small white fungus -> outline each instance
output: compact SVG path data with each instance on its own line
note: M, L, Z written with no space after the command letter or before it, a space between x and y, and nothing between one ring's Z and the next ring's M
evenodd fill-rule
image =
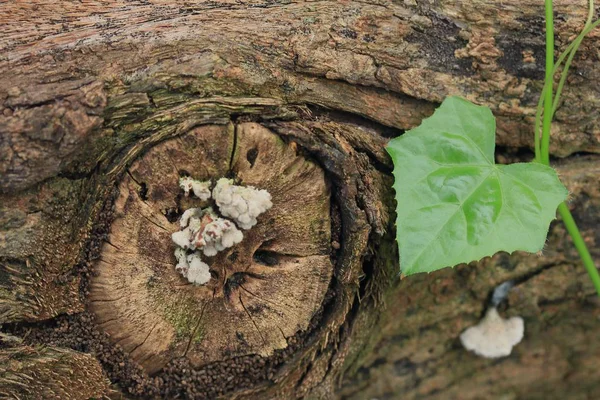
M211 198L211 189L210 191L211 181L202 181L196 180L188 176L179 178L179 185L184 191L186 196L189 196L190 191L192 191L196 197L204 201L205 201Z
M219 217L209 208L206 214L203 216L201 229L196 231L193 238L193 245L203 251L206 256L214 256L220 251L233 246L239 243L243 240L243 234L231 221Z
M185 250L179 247L175 249L175 256L178 262L175 268L175 269L185 277L187 277L187 271L188 273L189 265L187 259L187 255Z
M180 224L181 228L186 228L189 224L191 217L200 218L202 218L201 217L203 213L202 209L198 208L190 208L183 213L180 219Z
M211 275L209 270L209 266L201 260L200 254L197 251L187 256L187 260L189 267L188 271L186 276L189 282L202 285L208 283L211 278Z
M524 334L524 320L520 317L512 317L506 320L501 318L495 307L490 307L487 311L485 316L478 324L467 329L459 336L462 344L467 350L471 351L480 356L487 358L495 358L504 357L510 355L513 347L519 343L522 339Z
M222 178L218 180L216 185L212 192L212 195L222 215L232 218L237 224L242 229L248 230L257 223L257 217L272 207L271 196L266 190L260 190L250 186L246 187L234 185L231 179Z
M206 284L210 279L211 277L208 265L201 260L201 254L197 251L189 255L181 248L177 248L175 251L175 257L177 258L178 262L175 269L183 276L188 279L189 282L202 285Z
M198 249L203 251L206 256L215 256L217 252L233 246L241 242L243 238L242 232L230 221L226 219L218 217L210 207L204 210L197 208L187 209L181 217L180 225L183 229L172 234L172 240L179 248L194 250Z
M212 196L222 215L233 219L221 218L209 207L204 209L198 208L190 208L183 213L179 221L181 230L173 233L171 238L177 246L175 253L177 263L175 269L191 283L205 285L211 278L209 266L201 260L202 253L206 256L214 256L219 252L240 243L243 239L243 233L237 228L249 229L257 223L257 217L268 209L272 207L271 196L266 190L259 190L252 187L245 187L233 185L233 181L222 177L217 183L212 192ZM211 198L210 181L202 182L189 177L182 177L179 181L180 186L188 197L191 191L198 198L205 201Z
M175 256L178 262L175 269L190 282L203 285L210 280L209 266L201 260L201 252L208 256L214 256L220 251L233 246L243 240L243 233L237 229L234 223L226 219L218 217L211 208L203 209L194 208L186 210L182 216L180 222L182 230L172 233L172 240L177 245ZM190 250L195 250L190 254L186 254Z
M172 239L175 244L180 248L182 249L186 249L191 248L191 234L188 228L184 229L185 230L174 232L172 235Z

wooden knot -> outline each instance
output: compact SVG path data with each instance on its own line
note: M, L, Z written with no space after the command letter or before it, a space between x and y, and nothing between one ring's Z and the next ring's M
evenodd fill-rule
M156 372L172 359L185 357L196 367L237 356L255 354L265 357L272 355L275 350L287 347L289 338L306 329L322 303L332 278L330 194L323 170L315 163L297 154L295 146L285 143L281 138L259 124L244 123L237 125L200 127L179 137L165 141L151 148L131 166L119 185L120 194L115 202L116 214L108 240L104 245L90 286L90 308L96 315L99 327L104 330L149 373ZM203 206L203 200L184 195L178 180L183 173L204 180L229 177L244 185L266 190L271 194L273 206L258 219L258 224L245 231L242 242L202 260L209 265L212 278L205 286L191 284L175 270L176 262L171 234L179 230L179 218L186 209Z

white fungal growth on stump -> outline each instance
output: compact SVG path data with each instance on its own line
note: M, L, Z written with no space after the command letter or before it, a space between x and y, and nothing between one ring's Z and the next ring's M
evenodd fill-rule
M177 262L175 269L191 283L200 284L206 284L210 279L209 265L202 261L201 255L210 257L241 242L244 234L237 228L248 230L257 223L257 217L268 209L272 207L271 196L267 191L248 187L233 185L233 181L225 178L219 179L211 194L210 181L202 182L189 177L182 177L179 182L187 197L191 190L196 197L204 201L213 198L222 216L232 219L220 217L211 207L203 208L190 208L183 213L180 219L180 230L172 234L172 239L176 246L175 255Z
M196 248L202 249L205 256L213 256L223 250L241 242L243 238L242 232L238 230L234 223L226 219L218 217L210 208L202 217L200 228L195 233L192 238L192 245Z
M251 186L247 187L233 185L231 180L224 178L218 180L216 185L212 192L212 195L222 215L232 218L241 229L248 230L257 223L257 217L272 207L271 196L266 190L260 190Z
M189 282L202 285L208 283L211 277L209 266L201 260L200 253L197 251L188 255L182 248L177 248L175 251L175 255L178 261L176 269L181 275L187 278Z
M187 260L187 254L186 252L183 248L179 247L175 249L175 256L178 262L175 268L179 273L186 277L189 269L189 264Z
M203 212L202 209L198 208L190 208L184 212L180 218L180 224L181 228L185 228L188 227L191 218L193 217L198 219L202 217Z
M204 201L205 201L211 198L211 193L210 189L211 183L210 181L199 181L188 176L186 177L181 177L179 180L179 186L183 189L186 196L189 196L191 190L195 196Z
M202 285L207 283L211 278L210 270L208 265L202 261L199 252L195 252L187 256L187 262L189 266L186 276L189 282Z
M478 355L487 358L497 358L511 355L512 348L522 340L524 333L524 320L520 317L512 317L506 320L500 317L497 311L496 307L491 306L487 311L483 319L476 325L465 330L460 336L461 342L466 349L473 352Z
M218 217L211 207L205 209L193 208L185 211L180 220L180 225L183 229L172 234L172 240L179 248L193 250L199 249L207 256L214 256L218 252L230 247L240 242L243 238L242 232L238 230L234 223L226 219Z

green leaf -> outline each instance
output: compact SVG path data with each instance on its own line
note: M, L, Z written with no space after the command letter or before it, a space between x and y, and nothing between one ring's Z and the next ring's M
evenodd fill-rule
M512 252L518 250L537 252L543 248L550 223L555 217L557 207L567 196L568 192L552 168L536 163L522 163L507 165L494 165L495 131L495 120L490 110L457 97L448 97L431 117L423 121L421 125L390 141L386 149L393 159L397 208L397 239L399 246L401 269L404 275L433 271L446 267L481 259L500 251Z

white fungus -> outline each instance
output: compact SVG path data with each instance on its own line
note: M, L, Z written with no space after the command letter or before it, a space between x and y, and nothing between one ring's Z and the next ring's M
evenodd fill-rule
M185 230L174 232L172 235L172 239L175 244L180 248L185 249L190 248L191 243L190 241L191 235L189 231L190 230L186 228Z
M189 264L188 264L186 251L183 248L179 247L175 249L175 256L178 262L175 268L175 269L185 277L187 277L187 273L189 268Z
M226 219L218 217L211 208L203 209L193 208L185 211L179 224L183 229L172 234L172 240L177 245L175 256L178 262L175 269L190 282L202 285L207 283L210 279L209 266L201 260L201 252L208 256L214 256L220 251L230 247L242 241L244 235L237 228L234 223ZM188 251L195 251L188 255Z
M194 250L196 247L194 243L194 237L198 231L202 228L202 218L205 212L199 208L192 208L185 211L180 220L180 225L183 230L172 233L172 239L175 244L181 248Z
M205 201L211 198L211 193L210 189L211 183L210 181L202 181L196 180L188 176L179 178L179 185L184 191L186 196L189 196L191 190L195 196L204 201Z
M488 308L485 317L478 324L467 329L459 336L462 344L467 350L475 352L478 355L487 358L495 358L504 357L510 355L512 348L522 340L524 333L524 320L520 317L512 317L506 320L501 318L494 306Z
M179 222L181 230L172 233L172 239L176 246L175 255L177 262L175 269L191 283L203 285L209 282L211 278L209 265L201 260L202 253L206 256L214 256L219 252L240 243L243 239L243 234L237 227L248 230L257 223L257 217L268 209L272 207L271 196L267 191L258 189L233 185L233 181L222 177L217 183L212 192L212 196L222 215L231 219L219 217L211 207L203 208L190 208L183 213ZM202 182L189 177L181 177L178 183L188 197L191 192L201 200L206 201L211 198L210 181Z
M208 283L211 278L211 275L209 270L209 266L201 260L200 254L197 251L187 256L187 262L189 266L186 276L189 282L202 285Z
M193 239L195 247L201 249L206 256L214 256L220 251L233 246L241 242L243 238L242 232L229 220L217 217L217 216L211 212L206 220L211 220L200 230L198 230Z
M202 261L200 253L197 251L188 255L182 248L177 248L175 251L175 257L177 258L178 262L175 269L183 276L188 279L189 282L202 285L207 283L211 277L208 265Z
M203 214L202 209L198 208L190 208L184 212L180 218L180 224L181 228L186 228L189 224L191 217L200 218L201 218L202 214Z
M233 219L241 229L248 230L257 223L258 216L272 207L271 196L266 190L260 190L250 186L246 187L234 185L231 179L222 178L218 180L216 185L212 192L212 195L222 215Z
M181 248L193 250L200 249L207 256L215 256L217 252L233 246L241 242L243 238L242 232L230 221L226 219L218 217L210 207L203 210L196 208L186 210L181 219L180 226L185 229L172 233L172 239L175 244Z

